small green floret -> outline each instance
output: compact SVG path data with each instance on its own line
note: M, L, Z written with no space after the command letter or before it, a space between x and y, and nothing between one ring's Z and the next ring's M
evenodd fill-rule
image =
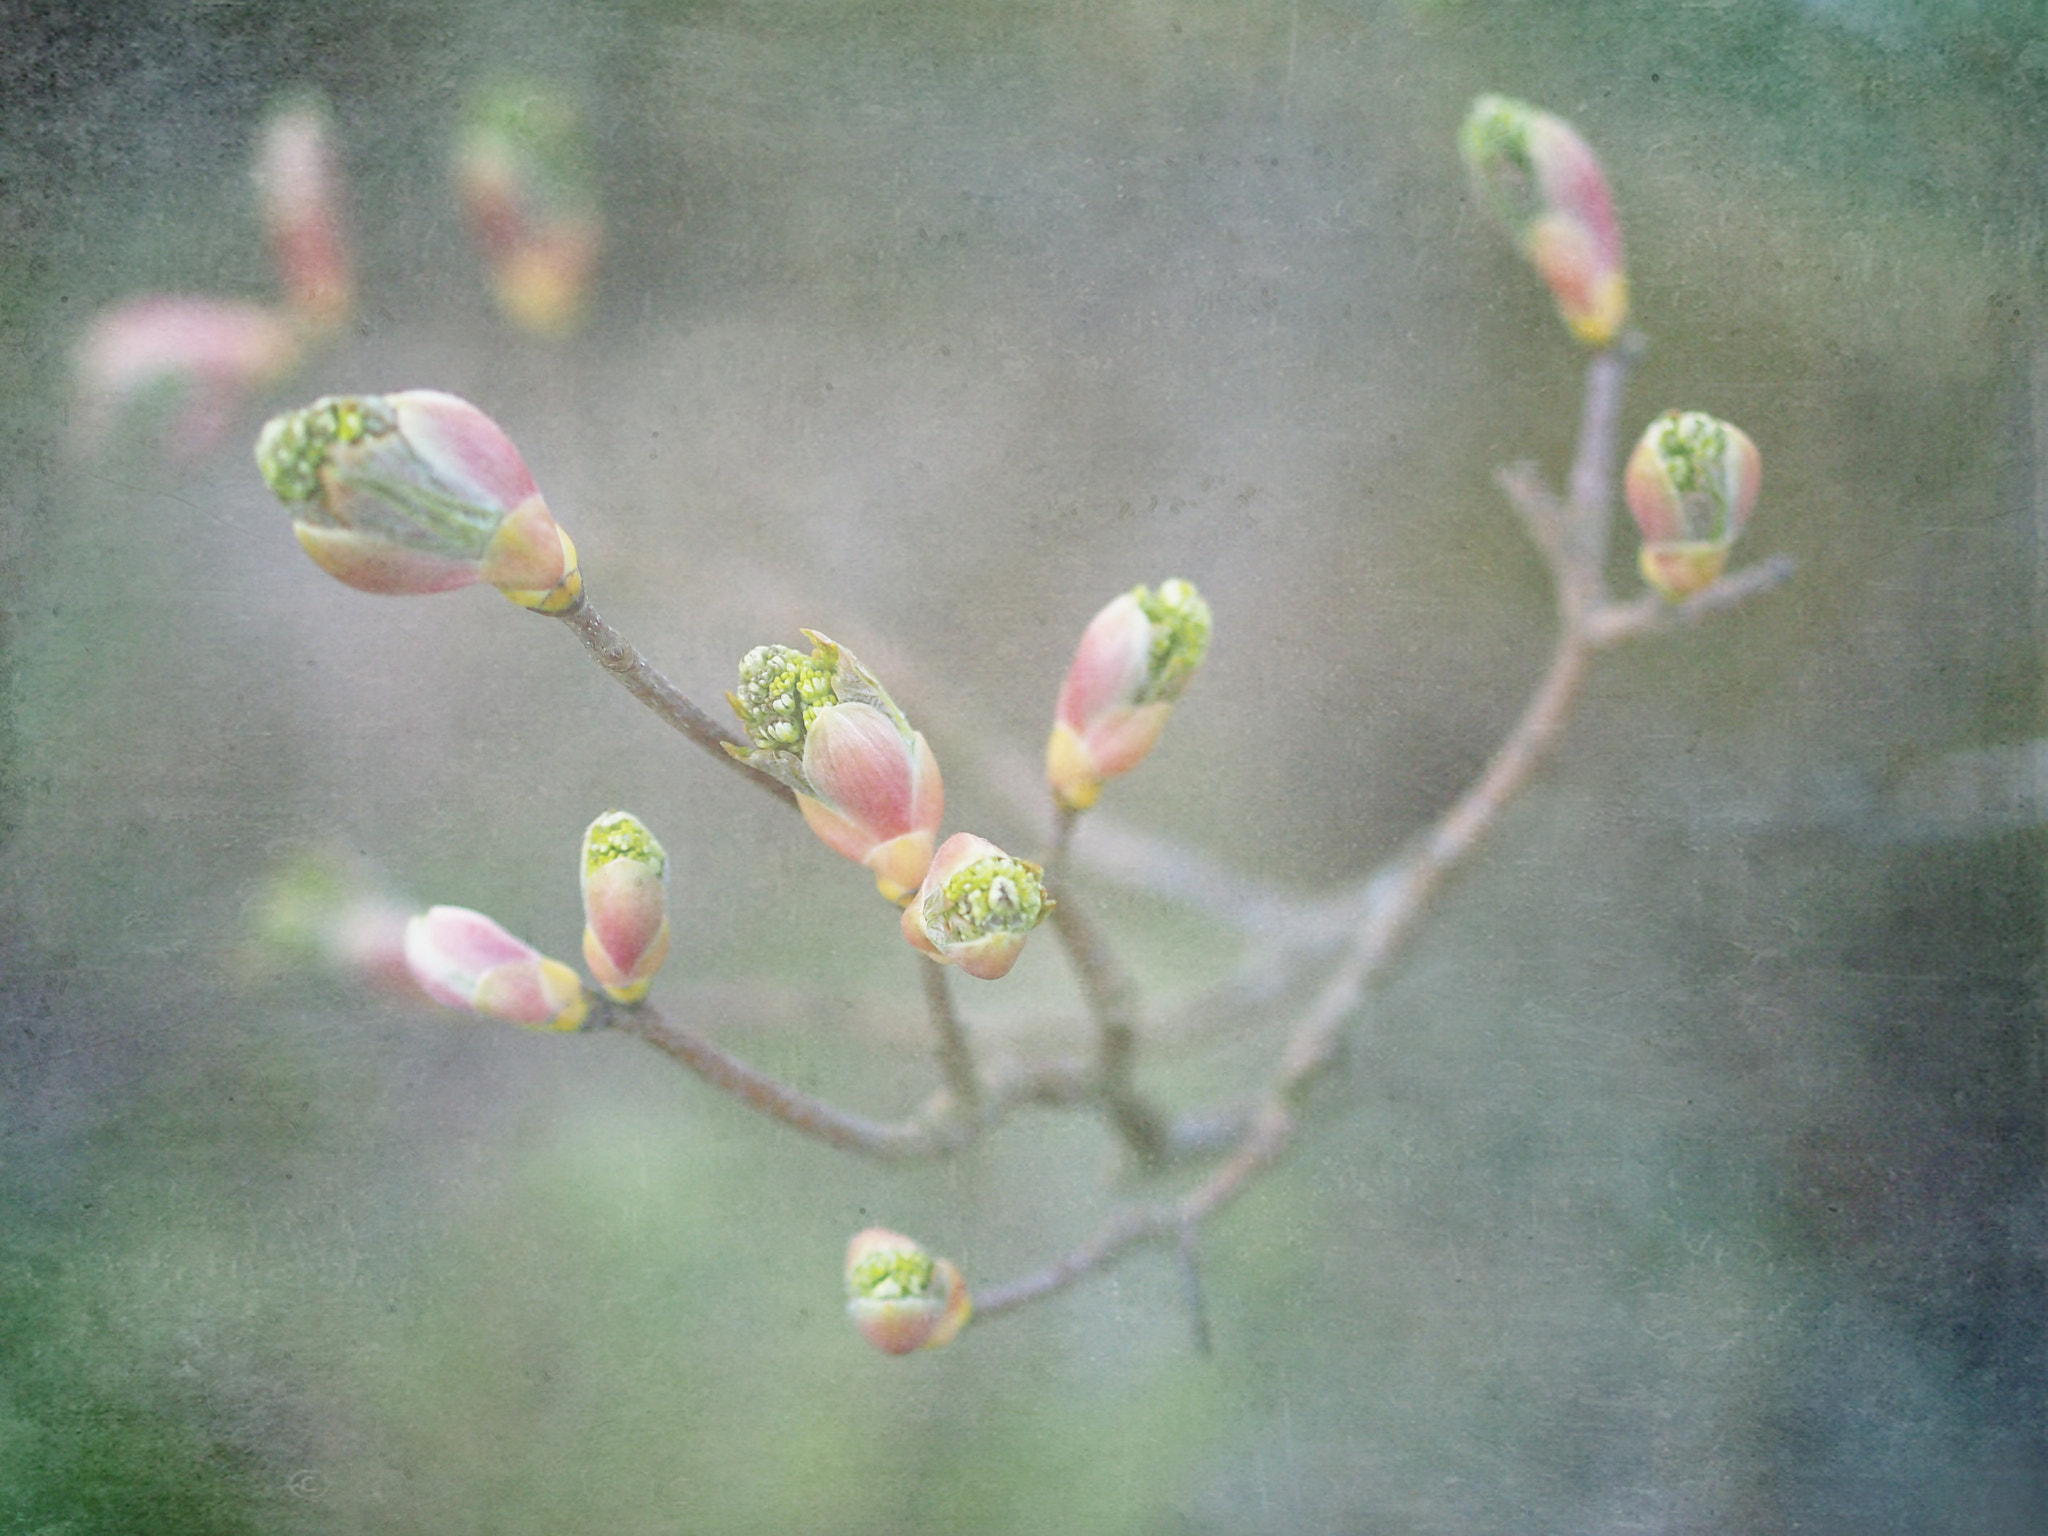
M934 1268L931 1257L920 1251L886 1250L870 1254L854 1267L847 1277L848 1298L855 1300L887 1301L923 1297L932 1287Z
M767 645L751 650L741 663L738 690L730 697L747 733L761 751L801 754L808 729L820 710L839 701L834 685L838 664L837 648L821 646L808 656L787 646Z
M1192 584L1178 578L1162 582L1156 592L1141 585L1132 592L1152 627L1146 679L1135 702L1142 704L1155 702L1174 703L1181 697L1206 652L1212 628L1211 610Z
M628 859L646 866L658 875L665 873L666 861L665 851L644 824L629 813L619 811L607 813L592 824L587 833L584 854L586 875L594 872L617 860Z

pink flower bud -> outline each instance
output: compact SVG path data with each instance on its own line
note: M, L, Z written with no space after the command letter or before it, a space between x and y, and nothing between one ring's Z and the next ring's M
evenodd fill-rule
M574 105L546 87L526 82L502 82L474 98L456 148L455 179L470 232L489 263L498 307L513 323L545 336L559 336L573 329L582 316L590 275L602 242L602 223L591 187L584 138Z
M586 1016L588 1004L580 979L570 967L546 957L479 912L457 907L437 906L409 921L405 936L405 961L421 988L436 1001L528 1028L567 1031L579 1028Z
M759 646L742 661L738 691L728 696L755 746L733 753L794 791L806 823L833 850L868 867L884 897L901 903L919 884L930 866L945 799L936 759L922 734L914 731L880 685L852 655L822 635L806 631L817 647L809 657L788 647Z
M971 1299L960 1271L949 1260L931 1258L919 1244L900 1234L881 1228L869 1228L855 1235L848 1247L845 1269L849 1316L866 1339L885 1354L902 1355L923 1348L939 1348L953 1341L971 1317Z
M1628 291L1620 230L1605 176L1593 151L1570 124L1551 114L1495 94L1475 100L1460 132L1460 150L1475 187L1551 291L1561 316L1577 340L1592 346L1611 346L1627 317Z
M289 306L310 333L324 335L339 329L348 316L353 300L352 267L341 214L340 176L332 148L331 120L324 104L315 96L300 94L278 105L266 122L254 171L274 264Z
M92 445L102 441L121 419L141 415L160 398L169 411L160 428L163 450L186 463L203 457L217 444L252 390L287 376L299 361L301 344L293 327L282 313L250 304L214 299L153 296L111 307L97 315L76 347L74 359L80 439Z
M408 391L386 396L328 397L269 421L258 440L257 461L266 481L293 514L296 536L318 565L350 586L377 593L420 594L481 582L496 586L519 605L554 615L574 610L582 596L574 545L555 522L514 444L487 415L461 398L433 391Z
M1154 592L1142 585L1112 600L1088 625L1058 698L1055 723L1047 748L1047 778L1059 802L1073 811L1094 805L1104 782L1134 768L1153 748L1175 701L1181 696L1206 650L1212 625L1209 608L1189 582L1169 579Z
M1643 537L1639 566L1647 582L1668 599L1679 600L1714 582L1724 571L1729 549L1746 524L1760 491L1761 458L1754 444L1739 428L1704 413L1672 410L1652 422L1630 456L1624 474L1624 497Z
M922 884L903 909L900 927L911 946L942 963L951 963L977 979L1000 979L1014 966L1030 933L1055 904L1044 892L1041 866L1008 856L986 839L963 833L949 837L936 854Z
M660 844L637 818L616 810L600 816L587 829L584 842L581 881L586 920L583 949L586 962L606 992L615 1002L634 1003L643 999L667 955L671 936L667 907L667 858Z

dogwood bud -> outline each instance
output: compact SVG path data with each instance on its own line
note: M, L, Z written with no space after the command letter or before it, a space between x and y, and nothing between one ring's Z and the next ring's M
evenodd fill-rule
M587 162L586 144L575 106L556 91L532 81L500 81L473 96L457 144L454 175L468 228L489 264L498 307L514 323L543 336L558 336L572 330L580 318L603 230Z
M437 906L409 921L404 940L406 964L419 985L433 1000L528 1028L567 1031L578 1029L587 1015L588 1001L580 978L570 967L546 957L479 912L452 906Z
M848 1247L845 1269L849 1316L866 1339L885 1354L902 1355L923 1348L941 1348L956 1337L972 1315L971 1299L960 1271L948 1260L934 1259L912 1239L882 1228L869 1228L855 1235Z
M1576 339L1591 346L1610 346L1619 334L1628 312L1628 289L1620 230L1605 176L1593 151L1569 123L1547 112L1496 94L1475 99L1459 134L1460 151L1474 185L1517 246L1550 289L1561 316Z
M1624 497L1644 539L1638 563L1647 582L1668 599L1679 600L1715 581L1724 571L1729 550L1747 522L1759 494L1761 465L1757 447L1739 428L1701 412L1671 410L1653 421L1630 456L1624 474Z
M203 458L220 440L251 393L288 375L300 360L303 343L289 319L278 311L236 301L157 295L121 303L96 315L77 344L73 359L77 401L76 428L81 443L98 449L121 428L142 430L167 457L187 463Z
M808 656L786 646L759 646L741 662L739 687L727 696L754 746L727 750L794 791L806 823L830 848L870 869L883 896L899 903L918 887L930 865L943 810L943 785L935 758L922 734L914 731L880 684L851 654L822 635L805 631L816 647Z
M475 406L452 395L418 389L386 396L328 397L270 420L259 438L256 457L266 482L291 511L298 540L317 564L341 581L366 591L393 594L426 594L479 582L496 586L517 604L551 615L572 611L582 599L575 547L556 523L516 448L500 427Z
M937 852L919 890L904 907L900 925L911 946L943 963L951 963L977 979L1000 979L1014 966L1030 933L1055 905L1044 892L1041 866L1009 856L983 838L962 832L947 839Z
M670 930L667 906L667 857L660 844L637 818L621 810L600 815L585 832L580 882L586 918L582 952L591 971L613 1002L634 1003L645 997L669 950Z
M1047 778L1058 801L1070 810L1093 806L1105 781L1133 769L1154 747L1175 701L1181 696L1205 653L1211 632L1211 611L1191 583L1176 579L1163 582L1156 591L1139 586L1109 602L1087 626L1057 701L1055 724L1047 745Z
M291 310L312 335L325 335L338 329L347 319L353 300L352 264L344 231L340 175L332 145L332 120L324 103L316 95L300 93L277 104L266 121L254 170L275 269Z

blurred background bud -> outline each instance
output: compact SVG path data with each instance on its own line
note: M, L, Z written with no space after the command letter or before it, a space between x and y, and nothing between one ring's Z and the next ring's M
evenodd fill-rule
M276 103L265 121L254 172L274 265L289 309L310 335L332 334L345 323L353 303L352 263L347 241L341 178L334 149L332 117L323 99L314 93L301 91Z
M328 397L270 420L259 437L256 457L267 484L292 512L297 537L315 562L338 579L363 591L419 595L484 581L522 605L552 613L569 610L580 600L581 584L573 545L556 524L514 444L486 414L462 399L432 391L409 391L386 396Z
M581 980L569 966L544 956L481 913L453 906L437 906L407 922L404 941L405 962L422 989L436 1001L531 1029L576 1030L585 1020L588 1004Z
M849 1316L866 1339L884 1353L901 1356L921 1348L940 1348L954 1340L971 1316L971 1300L961 1272L948 1260L934 1260L915 1241L887 1229L869 1228L855 1235L848 1247L845 1269Z
M1133 769L1153 748L1174 702L1182 695L1206 651L1212 627L1209 607L1190 583L1171 578L1154 591L1141 585L1109 602L1087 626L1057 701L1055 723L1047 748L1047 778L1060 804L1074 811L1093 806L1105 781Z
M251 393L286 377L298 364L302 347L294 326L282 312L238 301L159 295L129 301L102 311L92 321L74 350L75 432L83 447L101 449L117 434L129 434L178 463L195 463L218 445Z
M817 647L810 655L782 646L759 646L741 662L739 686L729 698L754 747L733 753L795 792L805 821L830 848L870 869L883 896L901 903L918 887L931 863L944 803L943 782L932 751L922 734L914 731L875 678L848 652L820 634L805 632Z
M404 934L412 909L387 893L380 880L359 860L336 848L317 848L296 853L257 889L252 904L252 944L240 967L249 975L319 966L346 981L417 1001L422 995L404 959Z
M558 91L530 80L499 80L479 90L470 98L456 146L454 175L466 222L489 267L498 306L509 321L543 336L560 336L573 330L582 317L591 273L602 242L602 222L589 165L589 149L576 106Z
M586 921L582 952L591 971L611 999L624 1004L642 1000L667 956L670 942L667 891L667 857L660 843L637 818L623 811L610 811L596 818L586 831L582 852L581 885Z
M1749 518L1760 490L1761 458L1753 442L1739 429L1704 412L1671 410L1651 422L1629 458L1624 475L1624 496L1643 538L1639 564L1645 580L1668 599L1681 599L1715 581L1725 569L1728 552Z
M1606 179L1596 156L1576 130L1561 118L1503 96L1487 95L1474 100L1459 134L1460 152L1476 190L1548 287L1569 330L1581 343L1605 347L1617 338L1628 314L1628 289L1620 231Z
M1012 857L979 836L962 833L948 838L938 851L921 887L904 908L901 923L906 938L914 947L979 979L1000 979L1014 966L1030 933L1054 906L1043 890L1041 866Z

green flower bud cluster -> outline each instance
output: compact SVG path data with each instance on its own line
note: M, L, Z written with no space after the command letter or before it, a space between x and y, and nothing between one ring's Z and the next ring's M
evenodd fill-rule
M887 1248L870 1253L853 1266L847 1276L847 1288L850 1298L883 1301L920 1297L930 1291L934 1275L934 1262L928 1254L918 1249Z
M657 876L664 874L666 869L666 852L644 824L627 812L613 812L599 818L587 829L584 850L584 873L588 876L621 859L627 859L644 866Z
M1141 705L1155 702L1172 703L1180 699L1206 651L1213 626L1210 608L1191 583L1172 578L1160 585L1156 592L1140 585L1132 593L1152 627L1146 679L1135 702Z
M1704 412L1674 412L1656 424L1655 450L1674 490L1678 492L1685 521L1684 537L1700 540L1717 540L1727 532L1730 519L1729 437L1726 423Z
M347 445L396 430L396 424L378 397L328 397L305 409L281 415L267 425L258 443L257 458L260 471L275 495L288 504L311 501L320 491L319 473L335 444Z
M762 645L749 652L741 661L738 688L731 696L732 704L750 738L761 751L801 754L807 732L820 709L839 702L834 686L839 661L835 647L830 655L823 646L808 656L784 645Z
M1048 909L1042 881L1042 869L1038 865L1003 854L994 854L976 861L955 872L936 893L938 902L926 901L926 918L946 941L965 943L995 933L1025 933L1037 926Z

